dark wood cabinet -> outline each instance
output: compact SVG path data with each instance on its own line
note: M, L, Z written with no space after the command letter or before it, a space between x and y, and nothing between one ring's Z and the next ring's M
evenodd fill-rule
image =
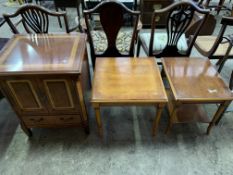
M22 128L27 135L31 135L30 128L43 127L59 127L82 126L84 127L86 132L88 132L88 122L86 108L84 102L84 94L89 86L89 76L88 61L86 51L86 34L55 34L53 35L17 35L9 42L7 46L0 55L0 87L5 96L11 104L18 116L20 120Z
M142 19L143 27L149 27L151 26L151 22L153 14L153 11L156 10L167 7L168 6L174 2L174 0L141 0L140 5L141 12L142 16ZM168 14L160 14L162 15L158 17L157 22L157 26L161 27L166 25L166 15Z

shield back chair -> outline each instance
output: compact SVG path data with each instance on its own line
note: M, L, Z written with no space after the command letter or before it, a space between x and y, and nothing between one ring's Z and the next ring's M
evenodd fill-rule
M209 58L210 59L219 59L223 58L226 54L227 50L229 50L230 44L226 39L228 38L224 37L227 27L233 26L233 17L223 17L220 23L222 24L221 28L217 36L208 35L204 36L198 36L194 45L197 50L204 56ZM233 56L233 49L231 49L228 55L228 58L232 58Z
M154 56L158 58L163 57L185 56L189 56L195 40L199 33L209 14L209 10L200 8L195 2L189 1L180 1L182 2L177 2L163 9L157 10L154 11L153 15L151 28L151 32L143 33L139 34L137 52L137 56L139 56L141 45L147 55L148 56ZM185 32L189 27L191 23L196 12L203 15L202 21L198 25L192 38L188 40L185 36ZM159 17L159 15L167 12L167 22L166 27L163 31L156 29L156 22Z
M95 61L96 57L134 57L134 49L137 36L137 30L140 12L138 11L134 11L129 9L123 4L117 1L113 1L104 1L102 2L92 9L88 10L84 10L84 14L85 20L87 27L87 32L89 40L90 49L93 68L95 65Z
M69 29L68 22L66 14L66 12L53 12L41 6L37 5L29 4L28 4L21 6L15 13L11 14L3 14L3 16L14 34L16 34L20 33L17 27L19 23L15 24L11 21L14 19L20 16L21 18L20 22L22 22L23 26L23 27L27 33L48 33L50 23L49 22L49 18L50 16L62 18L64 19L65 29L65 31L68 33L75 29Z

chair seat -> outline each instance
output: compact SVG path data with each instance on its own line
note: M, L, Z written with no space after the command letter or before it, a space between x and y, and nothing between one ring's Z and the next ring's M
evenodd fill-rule
M125 53L129 52L132 35L132 32L130 31L120 31L118 34L116 42L116 46L120 53ZM104 32L105 31L92 31L91 33L93 41L95 51L98 55L98 53L103 53L107 48L107 41L106 36Z
M196 40L195 44L194 44L198 51L199 51L204 55L206 56L214 44L215 40L216 42L217 37L215 36L198 36ZM220 43L217 49L213 55L214 56L224 56L226 53L227 49L229 45L229 43L222 43L222 44ZM233 56L233 49L231 50L229 55Z
M163 32L159 33L160 32L156 33L155 32L154 37L153 52L159 51L163 50L166 46L167 42L167 33ZM186 39L184 33L180 38L177 44L177 47L180 52L183 52L187 50L188 48L187 40ZM142 42L145 43L145 44L147 48L148 51L149 47L150 39L151 34L149 33L141 33L140 36L139 36Z

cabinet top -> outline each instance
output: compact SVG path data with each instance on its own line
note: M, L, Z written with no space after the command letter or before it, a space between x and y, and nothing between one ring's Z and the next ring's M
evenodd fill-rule
M15 74L13 75L24 74L76 74L81 72L82 64L85 55L86 43L86 34L76 33L74 34L42 34L20 35L15 35L6 45L3 49L0 54L0 76L2 75Z

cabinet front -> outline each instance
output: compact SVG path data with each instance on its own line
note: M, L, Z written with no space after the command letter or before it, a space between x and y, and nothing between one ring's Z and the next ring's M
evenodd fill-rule
M66 113L64 114L73 113L80 113L80 106L78 100L78 95L75 90L75 83L70 79L44 79L42 80L43 84L43 88L46 94L48 100L49 110L51 114L61 114Z
M37 86L36 82L33 81L35 80L25 79L8 79L4 81L3 85L3 89L9 98L11 103L12 103L14 108L18 111L23 114L29 114L31 115L41 113L47 113L46 107L44 105L44 100Z

